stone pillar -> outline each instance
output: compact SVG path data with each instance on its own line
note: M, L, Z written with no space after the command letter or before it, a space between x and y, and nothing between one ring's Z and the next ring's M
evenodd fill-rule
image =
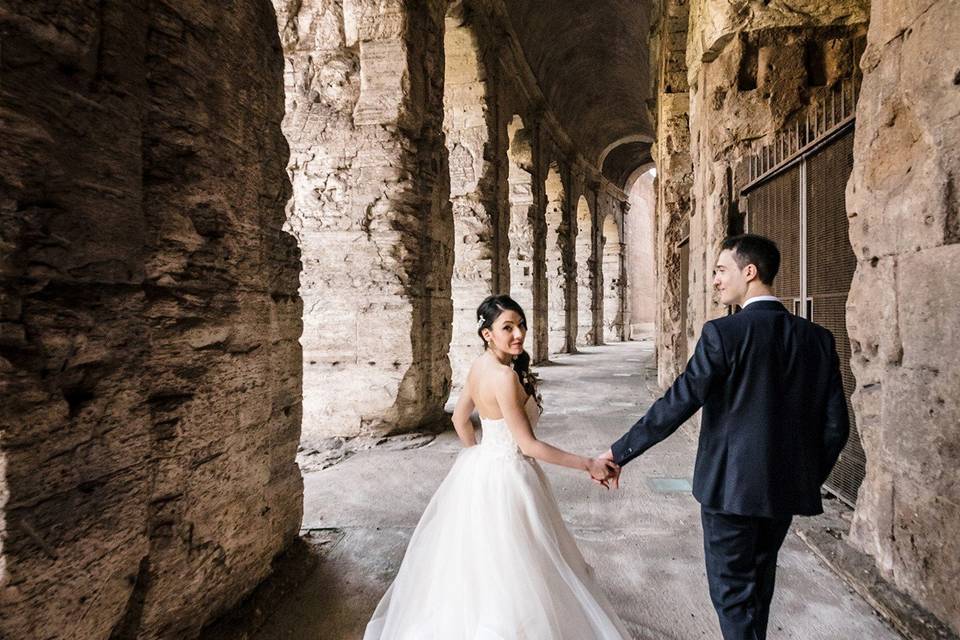
M547 263L547 227L546 218L547 200L545 189L548 167L545 162L546 155L544 150L547 145L544 128L537 122L533 128L532 167L533 206L529 210L530 219L529 226L533 231L533 280L532 284L533 304L530 334L527 339L528 347L533 363L541 363L548 360L549 352L549 325Z
M509 127L509 205L510 215L509 238L510 295L524 309L528 322L528 334L526 346L532 357L536 358L533 352L537 327L535 312L535 257L536 231L532 211L536 208L537 198L533 177L534 167L533 150L534 144L534 133L519 116L514 116Z
M617 323L617 340L623 342L629 339L630 333L630 308L629 291L627 285L627 250L629 245L625 242L620 242L620 285L617 290L617 296L619 300L619 308L617 311L621 320ZM623 223L625 227L627 224L627 217L623 216ZM620 233L626 236L626 229L622 229Z
M656 216L656 272L657 288L656 335L658 382L661 387L669 386L683 369L687 360L686 343L687 328L683 320L687 301L683 295L684 285L681 281L682 268L680 244L689 232L689 218L691 205L692 167L689 150L690 140L688 112L689 99L686 93L674 94L661 91L658 102L658 132L654 152L658 170Z
M482 59L478 34L459 17L448 16L446 20L445 43L444 128L449 157L454 228L454 264L452 295L454 308L452 341L450 351L454 388L461 386L471 363L482 350L482 343L477 334L476 309L482 300L497 291L498 274L497 217L497 164L489 159L495 158L496 132L496 111L488 94L488 74Z
M624 298L623 293L623 253L618 220L616 213L609 211L604 214L602 230L603 259L601 264L603 282L602 295L602 315L603 319L602 330L603 342L609 342L621 341L623 315L622 310Z
M658 171L655 224L656 232L656 310L655 321L658 382L662 388L668 386L684 368L686 361L686 332L683 309L687 303L683 291L680 243L687 231L691 206L692 166L690 155L689 101L686 56L690 4L683 0L664 0L661 13L657 99L657 139L652 152Z
M596 344L596 334L594 324L595 309L594 294L597 273L595 252L594 213L596 202L593 194L586 192L578 200L576 215L576 223L577 233L575 245L577 272L577 324L576 345L581 346ZM595 205L590 205L591 199Z
M860 63L864 74L857 112L853 171L846 190L851 242L859 262L847 305L847 323L853 351L852 366L858 384L852 398L867 460L866 478L860 489L851 535L854 544L873 556L884 575L960 634L960 546L954 533L960 528L960 490L956 470L960 462L960 370L956 354L960 352L960 278L960 226L957 179L960 174L960 75L960 48L945 45L960 31L960 4L941 0L919 7L881 0L872 3L867 49Z
M297 536L302 510L302 482L295 461L301 413L299 258L295 240L281 230L290 185L283 171L288 151L279 126L283 115L282 58L273 11L266 0L229 5L192 1L103 3L38 1L0 7L0 96L5 120L0 168L0 476L3 589L0 595L0 636L7 638L193 638L207 621L234 604L270 572L272 559Z
M325 438L390 433L446 421L442 409L450 387L449 347L453 312L450 294L454 245L447 156L443 135L443 32L446 3L438 0L410 5L399 0L371 3L358 0L274 0L286 58L287 110L283 128L292 149L289 167L295 193L288 206L289 226L300 241L304 265L300 288L304 301L304 441L320 447Z
M564 166L562 174L564 186L563 215L563 225L565 232L561 237L566 239L561 241L563 268L565 279L564 291L565 297L565 340L564 353L576 353L577 325L577 310L578 302L577 281L578 275L576 249L577 228L576 211L576 202L573 198L573 182L572 173L569 166Z
M602 190L602 186L599 181L595 183L593 194L593 239L592 250L593 260L592 264L591 317L591 323L593 340L592 344L601 346L604 342L604 293L603 254L604 242L602 224L605 214L605 207L607 203Z
M548 297L547 315L549 322L549 354L562 353L568 351L568 333L567 329L568 315L567 305L569 276L565 257L571 254L569 243L569 206L567 201L565 188L559 165L553 163L548 170L545 191L547 206L545 223L546 229L546 274Z
M628 303L630 322L628 337L632 339L647 339L654 336L654 321L656 309L657 284L655 274L655 256L654 252L655 238L656 182L654 172L644 168L628 183L632 183L629 192L629 223L625 232L627 240L627 269Z

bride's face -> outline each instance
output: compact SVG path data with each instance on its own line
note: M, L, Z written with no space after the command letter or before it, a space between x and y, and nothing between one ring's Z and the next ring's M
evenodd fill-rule
M511 310L504 310L496 319L488 331L487 339L489 346L499 351L515 356L523 353L523 344L527 330L525 323L519 314Z

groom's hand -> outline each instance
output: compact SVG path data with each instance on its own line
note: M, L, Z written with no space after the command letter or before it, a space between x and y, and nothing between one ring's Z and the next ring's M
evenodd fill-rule
M619 473L619 467L610 460L597 457L598 458L591 458L588 463L588 471L590 476L593 481L609 489L609 480L614 477Z
M611 449L609 449L598 457L599 459L608 461L615 468L615 472L606 480L613 486L614 490L619 488L619 478L623 468L614 463L614 456Z

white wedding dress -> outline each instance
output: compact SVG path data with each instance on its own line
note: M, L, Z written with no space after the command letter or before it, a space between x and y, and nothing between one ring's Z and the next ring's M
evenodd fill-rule
M585 561L563 521L550 485L538 462L522 455L504 420L483 419L481 444L463 450L429 503L412 536L395 580L383 596L366 628L363 640L554 640L629 639L627 631L594 580L592 569ZM534 427L540 412L532 397L525 407Z

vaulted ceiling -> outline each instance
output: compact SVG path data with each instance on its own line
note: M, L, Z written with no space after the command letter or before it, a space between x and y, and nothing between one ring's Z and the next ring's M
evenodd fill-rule
M650 0L510 0L505 3L527 59L549 104L570 136L588 159L600 166L607 177L621 185L634 169L649 160L649 144L654 134L646 103L650 95L651 65L649 51Z

